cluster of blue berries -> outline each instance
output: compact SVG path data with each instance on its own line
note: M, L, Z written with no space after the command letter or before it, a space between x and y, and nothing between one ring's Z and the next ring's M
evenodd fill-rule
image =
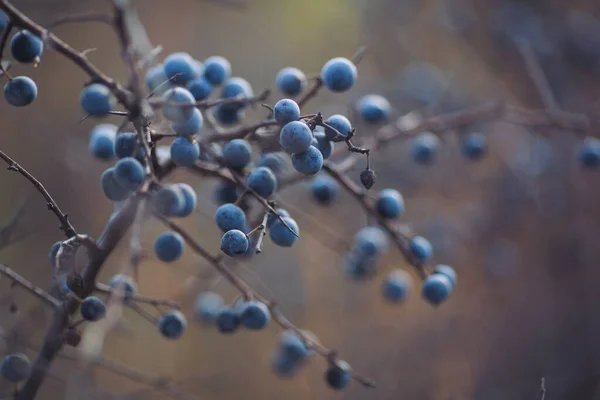
M23 64L38 64L44 48L42 40L31 32L26 30L22 30L15 33L10 40L9 45L12 58L16 61ZM38 92L37 86L33 80L26 76L11 77L5 69L3 63L3 75L7 77L8 81L4 87L4 96L7 102L13 106L18 107L23 107L29 105L37 98ZM4 34L9 25L9 19L5 13L0 12L0 34Z
M231 305L226 305L222 297L216 293L210 292L206 292L199 295L196 301L195 312L197 317L201 322L214 324L219 332L225 334L231 334L237 331L240 326L251 330L260 330L266 327L269 323L271 319L271 314L268 306L258 300L240 298Z

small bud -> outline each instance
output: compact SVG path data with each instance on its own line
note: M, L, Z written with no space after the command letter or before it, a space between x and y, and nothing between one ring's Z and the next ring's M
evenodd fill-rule
M376 175L374 171L374 170L367 168L361 172L360 176L360 180L363 186L368 190L375 184L376 180Z

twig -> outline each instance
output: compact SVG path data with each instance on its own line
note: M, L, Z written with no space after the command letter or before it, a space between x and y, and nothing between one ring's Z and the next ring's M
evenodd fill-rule
M23 277L7 266L0 264L0 273L6 276L12 280L12 281L21 286L53 307L57 308L61 307L62 303L44 290L33 284L28 280Z
M162 299L139 295L135 295L130 298L132 302L149 304L155 306L166 306L175 309L181 309L181 305L178 303L170 300ZM96 283L95 291L96 290L103 293L110 294L113 292L113 288L105 284L100 283Z
M545 377L542 377L541 379L539 392L538 395L538 400L545 400L546 393L545 382Z
M517 43L517 47L523 59L528 74L541 98L542 103L547 110L557 110L560 108L551 88L547 78L529 42L525 41L521 41Z
M68 219L68 214L62 212L58 205L51 196L42 184L42 183L10 157L0 150L0 157L9 165L8 169L19 173L32 183L32 185L42 194L46 201L48 209L54 213L60 222L60 229L63 230L67 238L70 238L78 234Z
M260 103L265 101L269 96L271 92L269 89L266 89L256 96L250 97L239 96L231 98L222 98L214 100L204 100L189 104L176 103L167 101L163 98L154 98L150 100L151 106L155 109L161 108L166 104L177 107L188 108L196 107L202 110L206 110L224 104L234 104L242 102L249 104Z
M108 15L102 13L92 12L90 13L80 14L63 16L63 17L57 19L48 25L46 29L52 29L64 24L71 23L76 23L97 22L104 23L112 26L112 18Z
M277 126L280 124L273 119L269 119L250 125L246 126L242 126L229 130L217 131L211 134L202 137L199 141L201 146L212 142L225 141L229 141L235 139L243 138L250 133L254 132L260 128L265 127ZM206 116L208 121L210 115L210 114Z
M304 340L306 344L312 348L320 355L330 360L336 360L336 352L325 347L318 342L310 338L299 328L286 318L278 308L275 303L264 298L254 291L236 274L229 268L218 258L212 255L207 251L180 226L161 215L156 214L156 217L172 230L180 234L192 250L204 258L247 299L252 299L261 302L269 307L273 320L284 329L289 329L295 332ZM364 377L356 371L352 371L352 378L366 387L375 387L375 383L369 378Z
M271 213L267 211L264 215L261 224L258 226L259 236L256 242L255 248L257 254L261 254L262 250L261 248L263 240L267 233L266 230L268 218L270 214Z
M34 34L40 37L51 47L72 61L96 81L102 83L110 89L121 103L126 104L130 103L130 93L119 83L102 72L84 56L56 36L37 24L16 8L7 0L0 0L0 9L6 13L14 25L28 30Z

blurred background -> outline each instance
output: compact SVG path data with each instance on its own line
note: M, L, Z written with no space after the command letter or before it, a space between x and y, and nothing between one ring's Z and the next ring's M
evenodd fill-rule
M276 299L291 321L317 334L322 343L336 350L358 370L378 381L378 389L366 389L355 383L339 394L327 388L323 379L326 361L315 358L299 376L291 380L277 378L270 369L279 331L274 325L259 333L243 331L228 337L193 321L194 296L209 288L232 300L236 294L228 284L209 273L210 267L188 251L178 263L166 265L147 257L140 266L140 289L146 295L183 301L190 325L179 341L165 341L156 328L135 313L126 313L122 324L108 336L104 355L153 376L172 378L183 389L202 399L402 399L461 400L537 399L542 376L546 381L546 400L600 399L600 321L599 258L600 175L580 168L574 154L583 137L556 129L530 129L498 121L465 128L488 134L491 153L476 163L462 158L458 132L444 132L441 154L431 166L418 165L410 158L405 140L389 143L372 158L379 180L373 190L394 187L402 192L408 208L401 221L434 244L434 262L453 265L459 274L459 283L450 301L435 309L420 298L418 278L395 249L390 250L380 268L405 268L413 274L415 288L406 303L391 306L381 298L381 276L365 283L349 280L342 268L344 250L339 237L349 242L367 220L354 200L344 193L332 206L324 208L313 201L306 181L279 194L300 226L302 237L291 250L278 248L267 240L264 253L237 268L240 275L263 295ZM274 87L275 76L282 67L293 66L314 74L333 56L350 57L361 44L369 50L360 64L358 84L349 92L337 96L324 90L302 112L346 113L360 96L373 92L387 96L399 115L418 108L437 114L496 99L529 108L543 107L513 42L527 39L536 53L562 109L599 116L600 4L594 1L408 0L170 0L136 0L140 14L153 44L165 46L163 54L184 50L200 60L219 54L231 60L234 75L246 77L256 92ZM109 165L92 158L87 149L92 120L80 121L79 94L86 76L67 60L47 50L39 67L16 65L12 75L29 75L37 81L40 95L33 105L18 110L0 101L0 148L18 161L43 182L79 230L97 238L114 207L99 189L99 176ZM47 256L51 244L62 238L53 214L47 212L40 198L20 175L1 172L0 219L8 221L22 202L26 202L22 228L31 233L26 239L1 251L0 260L44 288L50 283L51 271ZM168 396L112 373L96 369L92 377L81 375L75 362L59 359L39 395L42 399L164 399ZM63 25L54 32L78 50L94 48L88 58L109 75L124 81L126 77L115 36L108 26L92 23ZM50 316L26 293L1 280L0 326L37 346ZM183 224L216 254L220 236L213 222L215 181L177 173L170 180L190 182L198 191L200 213ZM42 26L66 14L108 10L107 2L95 0L21 0L15 3ZM106 280L128 260L127 241L111 256L101 275ZM144 225L143 246L148 250L163 227L151 220ZM258 120L266 114L259 108L250 117ZM34 357L35 352L21 345L16 348ZM275 90L268 102L274 104L281 95ZM349 174L356 181L363 164ZM19 308L11 314L8 304L14 300Z

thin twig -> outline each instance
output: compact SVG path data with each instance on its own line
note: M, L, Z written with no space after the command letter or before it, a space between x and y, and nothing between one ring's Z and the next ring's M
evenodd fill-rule
M534 84L536 89L540 96L542 103L547 110L557 110L560 108L551 88L547 78L540 64L538 59L529 42L525 41L521 41L516 45L523 59L526 69L528 75Z
M57 308L61 307L62 303L44 290L33 284L28 280L23 277L7 266L0 264L0 273L8 277L14 282L18 284L53 307Z
M108 15L102 13L93 12L89 13L70 15L64 16L59 18L47 25L47 29L52 29L64 24L71 23L77 23L98 22L107 24L112 26L112 18Z
M0 150L0 157L9 165L8 169L19 173L32 183L31 184L44 196L48 209L54 213L60 222L60 229L63 230L67 238L70 238L78 234L68 219L68 214L62 212L58 205L39 180L38 180L31 174L14 160Z
M239 96L231 98L222 98L214 100L204 100L188 104L176 103L168 101L163 98L154 98L150 100L150 104L154 109L158 109L164 107L166 103L170 106L185 108L190 108L194 107L205 110L224 104L234 104L242 102L249 105L251 104L264 102L269 96L271 92L269 89L266 89L256 96L250 97Z
M266 230L268 219L270 212L268 211L264 213L264 215L261 224L258 226L259 236L256 242L255 248L257 254L261 254L262 250L261 248L263 240L267 233Z
M295 332L312 348L320 355L332 361L337 358L336 352L325 347L318 342L311 338L301 329L296 326L284 316L275 303L264 298L257 293L226 265L218 258L212 255L206 250L182 228L177 224L165 217L157 214L156 218L163 222L170 229L180 234L193 251L204 258L228 281L239 290L240 293L247 299L252 299L261 302L269 307L273 320L284 329L289 329ZM352 378L366 387L375 387L375 382L371 379L363 376L356 371L352 371Z
M181 304L170 300L162 299L139 295L136 294L131 297L129 301L138 303L142 303L149 304L155 306L164 306L169 307L175 309L181 309ZM113 292L113 288L105 284L100 283L96 283L96 290L103 293L110 294Z

